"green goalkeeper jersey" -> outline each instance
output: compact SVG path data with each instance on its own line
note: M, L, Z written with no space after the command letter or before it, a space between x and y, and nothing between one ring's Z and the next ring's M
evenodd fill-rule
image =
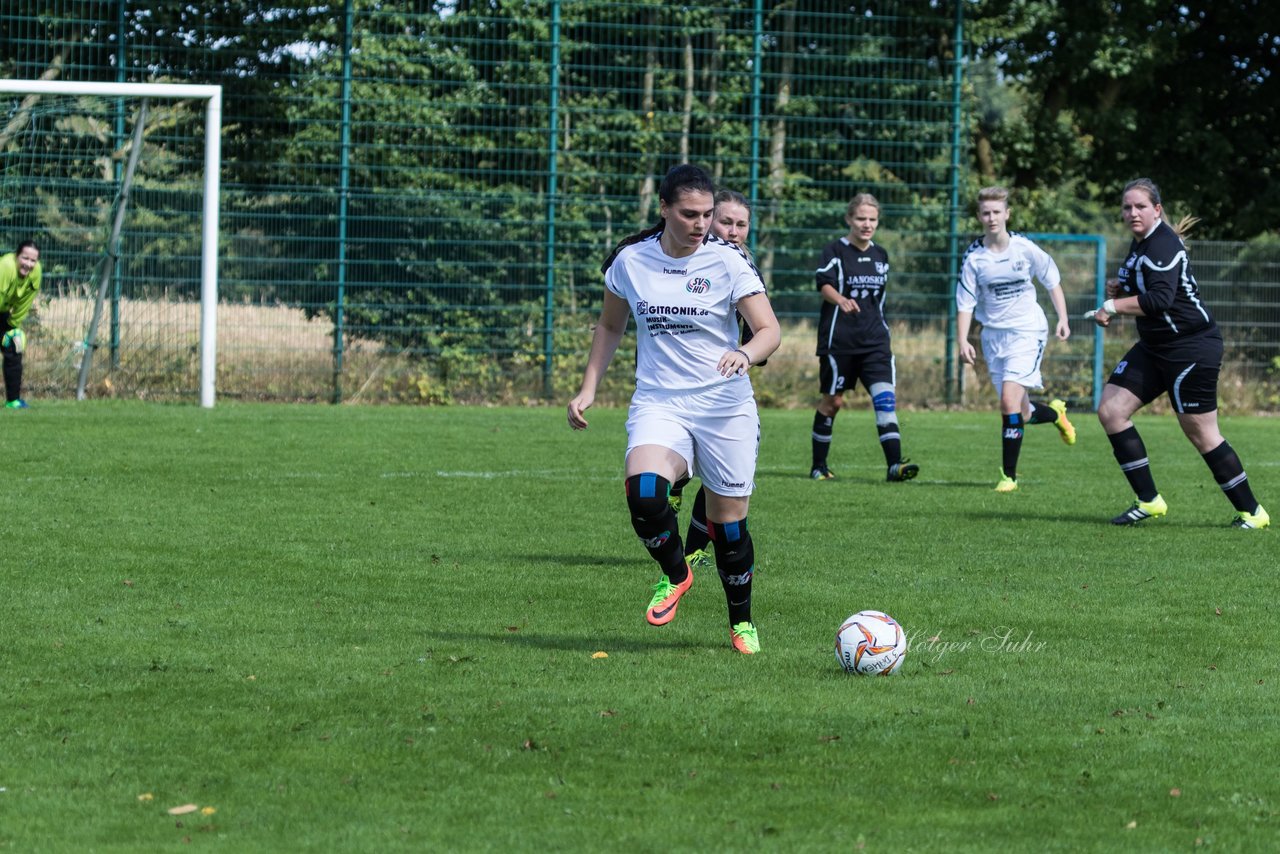
M0 313L8 312L10 327L19 328L26 317L40 288L42 272L38 261L27 277L19 277L15 252L0 256Z

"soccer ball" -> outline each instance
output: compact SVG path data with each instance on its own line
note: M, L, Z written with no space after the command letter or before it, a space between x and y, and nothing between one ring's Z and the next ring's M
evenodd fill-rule
M895 672L903 661L907 652L908 640L902 628L891 616L879 611L865 610L852 615L843 621L837 632L835 640L835 653L837 661L846 672L867 675L889 675Z

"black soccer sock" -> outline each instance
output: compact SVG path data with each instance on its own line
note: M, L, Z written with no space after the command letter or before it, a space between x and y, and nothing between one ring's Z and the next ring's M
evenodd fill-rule
M1238 456L1225 439L1222 443L1212 450L1202 455L1214 478L1228 499L1236 510L1253 514L1259 506L1249 486L1247 475Z
M812 450L813 468L818 469L826 466L833 432L834 415L830 416L823 415L820 411L816 411L813 424L812 439Z
M668 501L670 482L658 474L649 472L631 476L626 479L625 488L628 506L631 512L633 528L649 552L673 584L680 584L687 576L687 566L684 559L682 544L678 529L678 520Z
M879 435L881 446L887 465L891 466L896 463L901 462L901 445L899 429L896 422L884 424L877 423L877 430Z
M708 527L715 550L717 567L726 596L730 626L743 622L751 622L751 601L754 566L754 552L752 540L747 528L746 517L736 522L709 523Z
M23 373L23 353L16 352L12 347L3 350L3 376L6 394L6 400L10 402L20 399Z
M1058 412L1045 404L1036 402L1031 403L1032 411L1027 423L1029 425L1047 423L1056 423L1058 416Z
M700 487L695 497L687 536L685 540L684 549L686 555L707 547L710 541L710 537L707 526L706 505L706 488Z
M670 496L677 497L682 496L684 488L688 485L692 478L687 476L680 479L670 486Z
M1113 447L1113 453L1132 489L1140 501L1152 501L1158 494L1150 468L1145 446L1135 426L1132 426L1117 433L1107 435Z
M1005 475L1016 480L1017 474L1017 466L1024 432L1021 412L1002 415L1002 470Z

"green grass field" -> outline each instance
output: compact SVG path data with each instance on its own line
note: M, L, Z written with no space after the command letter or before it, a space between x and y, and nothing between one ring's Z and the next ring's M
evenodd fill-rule
M561 410L221 405L213 410L122 402L40 403L0 418L5 514L0 586L0 850L25 851L263 851L1096 851L1274 851L1280 830L1277 532L1230 530L1231 509L1170 416L1139 420L1170 515L1133 530L1105 524L1132 500L1095 418L1078 414L1079 445L1065 448L1050 425L1027 430L1018 494L996 495L1000 438L996 413L903 413L905 453L923 467L917 482L887 485L869 411L845 411L837 421L830 483L807 480L811 411L767 411L751 524L758 556L754 606L764 654L747 658L729 650L723 595L713 573L700 576L672 625L655 630L642 617L655 569L631 530L621 488L624 411L593 409L588 432L572 434ZM914 642L900 675L882 679L842 675L831 647L841 619L865 607L890 612ZM1222 423L1263 502L1280 512L1280 439L1274 419L1230 417Z

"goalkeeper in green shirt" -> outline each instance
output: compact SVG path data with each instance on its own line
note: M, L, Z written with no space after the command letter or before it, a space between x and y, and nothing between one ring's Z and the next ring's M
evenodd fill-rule
M39 250L33 241L24 241L15 252L0 256L0 349L3 365L3 376L6 393L6 408L24 409L29 406L21 397L22 363L25 346L25 334L21 327L31 308L41 283L41 267L39 263Z

